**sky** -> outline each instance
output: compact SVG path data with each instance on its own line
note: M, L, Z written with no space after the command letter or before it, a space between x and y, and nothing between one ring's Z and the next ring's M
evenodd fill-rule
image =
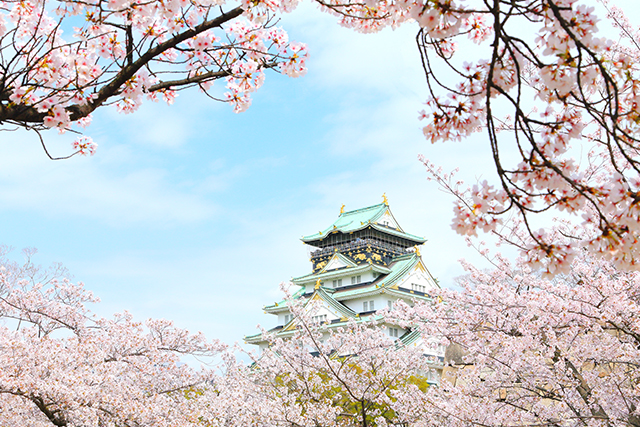
M421 250L426 266L444 287L454 286L454 278L463 272L457 261L463 257L481 264L479 256L450 228L453 198L431 181L417 157L420 153L448 170L458 167L470 182L491 175L490 161L482 134L462 142L432 145L423 138L418 113L426 97L426 85L414 39L417 26L410 25L372 35L361 35L337 26L334 19L306 3L280 21L292 39L307 43L311 56L306 77L292 79L270 72L247 112L235 115L230 106L202 97L197 91L181 92L174 105L145 103L137 113L124 116L111 107L98 112L86 132L100 145L95 156L49 161L32 134L20 132L0 132L0 243L14 247L13 257L19 260L21 247L38 248L37 263L60 262L102 300L92 310L102 317L126 310L140 320L157 317L175 320L175 325L232 343L257 332L256 325L275 326L275 317L263 314L261 307L281 299L279 284L311 271L307 248L298 239L328 226L337 218L342 203L349 210L380 203L385 192L392 212L405 231L429 239ZM48 148L55 154L68 154L73 135L47 135Z

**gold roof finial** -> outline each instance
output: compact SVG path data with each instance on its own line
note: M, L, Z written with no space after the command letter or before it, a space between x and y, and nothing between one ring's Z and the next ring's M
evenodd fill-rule
M415 254L419 257L421 256L419 249L420 248L416 245L414 246L415 250Z
M343 214L344 213L345 205L346 204L342 204L340 211L340 214Z
M321 280L319 279L317 279L316 284L314 288L315 289L319 289L321 285Z
M388 203L388 199L386 195L386 193L383 193L382 198L383 198L383 202L386 206L390 205Z

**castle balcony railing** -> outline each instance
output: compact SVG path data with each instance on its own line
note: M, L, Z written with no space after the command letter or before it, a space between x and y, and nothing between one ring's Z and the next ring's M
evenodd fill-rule
M353 241L334 245L313 251L310 251L309 255L311 259L325 256L334 253L336 250L343 253L345 252L359 250L370 246L390 252L396 255L402 255L413 251L413 248L405 248L401 246L379 241L376 239L366 238L362 239L360 238Z

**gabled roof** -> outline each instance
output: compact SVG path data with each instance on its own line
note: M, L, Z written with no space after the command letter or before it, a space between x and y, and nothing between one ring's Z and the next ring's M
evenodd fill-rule
M336 319L327 326L334 328L344 324L349 319L361 321L372 316L379 320L383 318L374 313L357 313L346 306L343 301L387 293L398 298L423 299L430 298L428 294L397 287L398 283L409 273L416 269L424 270L427 275L431 276L424 266L418 253L408 253L408 254L395 258L389 269L385 268L388 272L385 276L381 276L372 282L350 286L346 286L342 289L330 289L323 287L316 288L312 294L304 294L304 288L294 294L294 298L304 297L309 299L305 302L305 306L315 299L320 299L329 307L341 315L343 319ZM294 331L295 320L284 325L276 327L272 331L283 337L290 336ZM413 345L416 341L420 334L415 331L411 331L400 338L403 345ZM268 311L273 313L283 310L289 310L285 301L269 307L264 308ZM261 334L245 337L248 343L259 343L262 339ZM325 276L329 273L305 276L305 283L311 282L316 278ZM367 267L383 267L367 265ZM437 287L437 282L433 282ZM313 278L309 276L317 276Z
M353 318L357 317L357 313L334 299L331 294L332 292L319 287L310 298L305 303L303 307L306 310L309 305L314 301L319 300L325 303L328 307L332 309L343 319ZM294 318L282 327L282 331L286 331L294 329L294 328L298 319Z
M414 328L416 329L410 330L401 337L400 336L400 341L403 345L408 346L415 343L421 338L421 334L419 330L420 329Z
M433 282L437 287L437 282L426 268L419 254L417 253L410 253L399 257L395 258L392 267L392 272L384 278L385 287L391 287L395 285L397 281L401 279L407 272L414 268L420 268Z
M402 279L405 274L409 272L418 265L420 265L437 286L437 282L433 279L422 263L420 256L415 253L411 253L395 258L390 266L390 270L388 274L380 277L366 286L356 287L346 287L346 289L337 289L334 293L332 297L340 301L357 298L367 295L372 295L382 293L388 293L397 295L399 297L408 297L407 292L397 287L398 281ZM409 291L412 297L428 297L428 295L422 295L422 293L416 293Z
M279 325L266 332L273 332L277 333L278 337L285 338L292 336L295 332L295 328L286 328L286 326L291 324L294 320L286 325ZM346 325L351 321L355 320L356 322L360 322L366 320L361 318L357 317L336 319L326 325L331 328L335 328L340 327ZM244 342L251 344L258 344L265 341L263 333L256 333L258 334L249 335L244 337ZM382 316L377 316L375 320L380 320Z
M396 284L396 283L405 273L409 271L419 263L421 262L420 256L415 253L409 253L396 258L395 258L391 267L391 273L383 279L385 287L390 287Z
M375 271L381 274L387 274L392 273L390 269L386 267L374 264L370 264L365 264L357 265L354 267L349 267L344 269L325 271L327 272L322 271L318 273L314 273L292 279L292 282L297 285L303 285L311 282L315 282L319 279L321 280L330 279L333 277L343 276L347 272L353 274L361 273L370 270Z
M333 270L344 268L353 267L357 267L358 264L349 259L349 258L338 252L336 252L329 260L326 265L319 273L324 273Z
M300 286L341 276L348 272L352 274L372 270L382 274L371 282L334 289L327 289L333 298L340 301L383 293L388 293L400 297L428 297L428 295L415 291L398 288L398 282L413 269L418 268L424 271L427 276L431 279L435 286L439 286L437 282L423 264L420 256L416 253L408 253L408 254L396 257L388 268L372 264L364 264L359 266L322 273L311 274L292 279L293 283ZM281 311L279 310L280 303L263 308L267 311L272 312ZM298 291L293 297L303 296L304 292Z
M386 213L393 217L386 202L377 205L341 213L337 219L326 229L317 233L307 236L302 237L302 241L306 243L321 240L331 233L340 232L345 234L371 227L382 232L401 237L419 244L425 243L427 239L406 233L399 227L395 228L388 227L376 222ZM394 222L397 223L394 218Z
M288 300L284 299L271 305L265 305L262 309L266 312L273 313L284 312L288 312L289 310L287 303ZM296 299L305 294L305 289L301 288L291 295L291 299Z
M305 305L305 307L309 304L315 299L319 299L326 303L332 308L342 315L342 317L351 318L355 317L357 313L334 299L331 292L326 290L322 288L317 289L313 296L309 300Z
M406 347L413 346L422 346L423 350L423 355L427 357L428 363L432 366L442 366L444 362L444 354L438 354L438 351L432 348L426 347L424 345L424 337L418 328L410 330L401 337L400 336L398 344Z

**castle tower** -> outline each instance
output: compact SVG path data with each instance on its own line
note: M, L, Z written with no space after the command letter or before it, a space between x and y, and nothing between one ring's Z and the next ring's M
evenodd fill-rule
M429 291L439 286L423 262L418 246L422 245L426 239L404 232L391 212L387 199L384 195L384 203L346 212L343 206L337 219L325 229L314 234L302 237L302 241L311 247L310 257L312 273L291 279L300 288L292 295L292 299L302 299L315 311L310 314L315 321L326 324L329 329L343 326L349 319L362 320L377 315L376 311L385 308L391 309L396 301L402 300L411 305L415 300L429 300ZM425 346L420 334L410 328L403 328L397 325L385 324L389 335L400 340L403 344L424 346L425 356L432 358L437 372L443 360L444 347ZM296 320L288 309L287 300L263 307L265 312L277 316L277 326L269 331L284 339L293 335L296 329ZM268 344L261 334L244 337L247 343L258 345L262 351ZM308 304L319 299L320 304Z

